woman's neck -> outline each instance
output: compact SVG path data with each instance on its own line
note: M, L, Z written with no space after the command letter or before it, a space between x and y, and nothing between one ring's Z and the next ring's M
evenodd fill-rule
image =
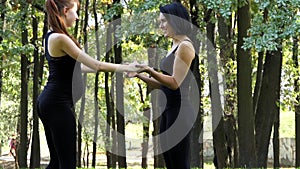
M173 43L173 46L177 46L179 43L186 39L190 39L185 35L177 35L172 38L173 40L172 39Z

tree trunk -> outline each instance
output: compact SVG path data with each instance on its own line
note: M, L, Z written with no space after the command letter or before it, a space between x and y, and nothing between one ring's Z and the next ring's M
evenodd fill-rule
M257 110L255 121L256 125L256 147L258 158L258 167L267 167L267 160L268 150L270 139L273 124L274 124L276 114L279 113L279 106L278 106L280 90L280 80L281 76L282 58L281 50L279 47L278 50L273 52L267 51L266 56L266 60L264 66L263 76L260 96L258 101L258 105Z
M237 76L238 110L238 129L239 151L239 162L240 167L256 167L257 162L255 148L254 123L253 107L252 96L252 78L251 55L250 50L245 50L241 48L244 42L243 38L248 37L247 32L250 26L250 2L251 1L247 0L243 6L238 8L238 21L238 31L237 54ZM239 0L238 3L239 4L243 2Z
M148 107L143 110L145 112L143 112L145 120L143 123L143 134L142 151L142 162L141 166L143 169L147 169L148 168L147 157L149 146L148 148L149 138L149 127L150 111L150 107Z
M99 113L98 100L97 95L98 97L98 87L99 75L100 74L96 73L95 81L94 102L94 109L95 117L94 115L95 120L94 129L93 148L92 157L92 167L95 168L96 166L96 158L97 146L98 134L99 118Z
M112 152L111 129L110 131L111 126L112 128L115 126L112 126L112 122L113 106L111 101L109 85L109 73L107 72L105 72L105 96L107 108L106 121L106 135L105 144L106 150L107 164L107 168L113 168L112 159L113 154ZM112 52L111 48L112 44L111 29L112 24L109 24L107 28L106 47L106 51L105 62L109 62L110 60L110 55Z
M293 57L294 67L296 71L297 69L296 75L297 73L298 77L294 79L294 92L299 94L296 96L296 100L297 102L294 107L295 111L295 120L296 128L295 126L296 144L296 162L295 167L298 168L300 167L300 93L299 95L300 90L299 83L300 79L299 77L300 73L299 69L298 52L298 46L299 40L298 42L298 37L294 37L293 40Z
M273 148L274 160L273 167L276 168L280 168L280 161L279 163L280 158L279 156L280 152L279 137L279 133L280 119L280 115L279 108L275 113L274 119L273 136Z
M155 117L153 121L153 132L152 134L154 139L153 140L154 159L154 168L164 168L165 166L163 155L159 153L161 148L160 146L158 137L159 133L160 123L161 117L159 117L159 115L161 111L159 108L158 97L159 94L157 90L153 90L151 94L151 100L153 115L153 117Z
M4 31L5 16L6 10L5 11L6 7L6 0L0 0L0 5L1 3L0 7L1 11L0 16L0 24L1 22L0 29L2 31ZM3 77L3 72L2 68L3 64L3 55L0 55L0 106L1 108L2 89L3 83L2 85L3 81L2 79ZM2 35L1 37L0 35L0 44L2 43L3 39ZM0 148L1 150L1 145Z
M260 52L259 51L258 56L256 78L255 86L254 90L253 103L253 110L254 116L255 116L257 109L258 100L260 93L262 77L263 69L264 53L265 52Z
M29 62L27 57L26 54L22 53L21 56L21 101L20 105L21 105L20 126L20 137L17 152L18 152L17 157L18 164L20 168L27 168L27 164L28 136L28 131L27 127L28 123L28 77L29 73L28 66ZM25 22L23 24L21 36L22 38L22 44L23 46L28 44L28 31L26 27L25 26ZM27 15L28 6L26 2L22 4L24 14L23 12L22 21L26 21Z
M84 73L83 78L83 84L84 88L81 100L80 106L80 110L78 120L77 129L78 127L77 136L77 167L81 168L82 164L81 161L82 161L81 159L85 157L82 157L82 126L84 118L85 105L86 101L85 95L86 91L86 87L87 75L88 74Z
M232 64L235 61L233 49L233 45L231 37L231 20L225 20L227 19L219 15L218 20L219 43L220 49L220 63L224 72L223 76L224 102L224 111L225 119L224 123L225 139L227 147L226 148L228 154L229 166L227 167L233 167L233 168L237 167L237 156L235 156L234 152L238 152L237 147L236 121L234 116L237 111L236 108L236 101L235 94L235 90L237 86L235 78L235 74L233 73L234 67Z
M226 162L227 152L225 146L225 136L223 122L223 112L221 102L221 98L220 94L219 85L218 72L217 55L215 51L215 40L214 34L215 26L211 21L212 17L214 17L214 15L212 11L207 11L205 16L206 16L207 25L206 27L208 40L207 47L207 55L208 69L208 73L210 85L210 94L211 102L212 120L213 138L213 142L215 153L215 157L216 161L215 166L219 168L225 168L226 166Z
M150 118L151 114L150 113L150 105L147 106L149 107L144 108L144 115L145 121L143 121L143 134L142 153L142 163L141 167L144 168L148 168L147 157L149 146L148 148L149 138L149 134ZM148 60L149 66L154 67L155 64L156 48L155 46L150 46L147 51L148 56ZM151 86L147 86L146 99L149 99L149 94L150 94L152 90L153 89L149 87ZM141 85L140 87L140 91L141 99L142 104L145 104L145 101L143 97Z
M194 168L202 168L204 167L203 158L203 133L201 133L201 131L203 132L203 124L202 120L203 114L203 110L201 98L202 94L203 86L203 81L201 78L199 67L200 58L199 60L200 41L195 37L197 36L193 36L191 40L193 41L195 49L196 54L194 67L192 68L193 74L197 83L200 100L199 106L199 110L197 114L196 120L193 127L191 131L191 167ZM193 25L193 31L192 35L197 35L198 27L199 27L198 20L198 16L199 8L196 3L196 0L190 0L190 5L191 21Z
M159 94L157 90L153 90L151 93L151 104L153 115L152 113L153 121L153 130L152 135L154 139L153 140L154 159L154 168L164 168L165 166L163 155L160 153L159 153L161 148L159 143L158 134L159 136L160 120L161 120L160 113L163 110L160 110L159 102L158 98ZM155 48L157 47L154 47L155 53L154 58L149 59L149 63L154 64L150 66L153 66L154 68L158 68L159 66L159 58L158 56L162 54Z
M124 104L124 80L123 73L116 73L116 110L117 126L117 130L118 134L117 135L118 155L118 166L121 168L127 168L126 157L125 133ZM121 25L121 16L119 13L118 15L114 17L114 45L115 59L115 63L119 64L122 63L122 49L120 44L118 44L122 41L116 36L116 32L117 27ZM118 1L114 1L114 3L120 3L120 0L116 0Z
M81 167L82 165L82 159L84 159L84 155L82 158L82 128L84 119L84 115L86 100L85 96L86 92L86 86L85 88L87 81L87 74L85 73L83 73L83 88L84 86L83 93L81 99L79 114L77 128L78 128L77 135L77 167ZM88 14L89 13L85 12L83 23L83 30L84 34L83 39L83 46L86 53L88 53L87 34L88 15ZM74 33L76 37L78 30L78 22L76 22L75 32ZM85 2L85 10L87 10L88 9L89 1L87 0ZM87 154L89 153L88 151Z
M40 158L41 160L40 153L40 147L39 128L39 122L37 108L37 99L39 92L39 79L40 75L39 68L39 52L36 43L38 36L38 21L37 19L34 15L32 18L33 36L32 43L34 46L34 64L33 91L33 131L32 138L31 151L30 164L30 168L40 168Z
M123 81L124 83L123 74L121 73L116 73L116 110L117 116L116 114L117 122L117 135L118 155L118 164L119 168L127 168L126 160L126 156L125 133L125 129L124 110L124 93L123 88L124 86ZM116 62L119 63L121 62Z
M99 77L99 73L97 72L95 76L95 80L94 103L95 121L94 135L93 144L93 152L92 167L95 168L96 166L96 161L97 143L98 134L99 118L99 114L98 97L98 92L99 86L98 88ZM96 46L96 50L97 60L100 60L100 48L98 30L98 19L96 10L96 0L93 0L93 11L95 23L95 34Z
M280 152L280 144L279 140L280 136L279 134L280 120L280 111L279 106L276 107L278 107L275 112L274 120L273 133L273 146L274 162L273 167L276 168L280 168L280 156L279 158ZM280 97L280 83L279 81L278 87L278 91L275 92L278 92L277 99L279 103ZM281 53L277 53L277 55L281 55L279 57L283 58ZM281 69L280 71L280 75L279 80L281 79ZM277 104L278 106L278 103Z

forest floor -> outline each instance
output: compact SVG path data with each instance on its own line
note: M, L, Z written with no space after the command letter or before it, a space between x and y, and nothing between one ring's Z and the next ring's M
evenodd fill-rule
M6 154L5 154L0 157L0 169L15 169L15 161L13 156ZM97 164L96 169L106 169L106 157L107 156L99 154L101 155L97 155ZM135 168L140 168L140 159L128 158L127 157L127 161L128 169ZM41 168L45 168L47 165L49 161L49 158L47 157L42 157L41 162ZM148 162L148 164L149 168L153 167L153 160L149 159ZM28 163L29 165L29 161L28 159Z
M141 149L141 142L137 141L130 141L126 143L126 161L129 169L139 169L142 160ZM281 137L292 138L290 137L295 137L295 130L294 117L292 112L281 113L281 119L280 133ZM0 150L0 169L15 169L15 161L13 156L9 155L9 147L7 142ZM46 141L43 133L43 129L41 127L40 131L41 131L40 137L41 141L41 168L45 168L49 160L49 154ZM130 138L140 138L142 133L141 126L137 125L127 125L126 136ZM106 156L103 150L99 150L97 154L97 160L96 165L97 165L96 169L106 169ZM153 163L154 161L153 156L153 152L149 151L148 153L147 160L149 168L153 168ZM204 168L206 169L214 168L212 163L206 161ZM206 138L211 139L211 131L207 131L203 133ZM82 166L87 166L82 159ZM91 152L89 156L89 161L92 159ZM149 145L149 149L153 149L152 145ZM88 149L92 151L92 147L89 146ZM83 152L84 160L87 159ZM83 149L86 149L85 145L83 145ZM28 154L30 157L30 150ZM209 121L207 124L211 124ZM90 167L91 162L89 164ZM205 128L208 129L208 127ZM29 160L28 163L29 165Z

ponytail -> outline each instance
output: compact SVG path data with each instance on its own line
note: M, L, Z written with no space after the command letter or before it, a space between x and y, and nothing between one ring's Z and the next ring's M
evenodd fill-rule
M54 32L59 33L65 34L73 40L76 45L80 48L82 48L81 47L77 40L72 36L68 33L67 28L63 19L62 20L63 12L63 8L66 7L70 8L73 7L74 3L74 2L78 4L79 7L79 3L78 0L47 0L46 3L47 16L48 20L48 24L52 29Z

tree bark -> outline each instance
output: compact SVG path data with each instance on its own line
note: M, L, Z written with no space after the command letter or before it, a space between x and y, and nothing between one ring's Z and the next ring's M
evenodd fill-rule
M107 109L106 118L106 134L105 145L106 149L107 165L107 169L112 168L112 155L111 136L111 132L110 128L112 124L112 115L113 111L110 94L109 83L109 73L107 72L105 72L105 97ZM110 58L112 42L111 31L111 24L108 24L106 38L106 49L105 62L109 62L109 58Z
M196 55L194 63L194 67L192 69L193 74L197 83L197 91L198 89L200 99L199 100L199 111L198 109L196 120L193 127L191 131L191 167L194 168L202 168L204 167L203 156L203 133L201 133L201 131L203 132L203 121L202 123L203 117L203 104L201 100L202 93L203 89L203 81L201 78L199 67L200 60L199 55L200 45L200 41L195 37L197 36L191 36L195 49L195 53ZM190 0L190 5L191 21L193 25L193 31L192 35L197 35L198 27L199 27L198 18L199 8L196 2L196 0Z
M273 167L276 168L280 168L280 156L279 158L280 152L280 150L279 135L280 137L279 133L280 119L280 115L279 108L275 113L274 119L273 136L273 148L274 160Z
M223 112L221 103L221 99L219 87L218 70L217 55L215 51L215 39L214 34L215 26L216 25L211 22L212 17L214 17L214 13L211 11L207 11L205 15L207 23L206 27L208 40L207 45L207 56L208 68L208 72L210 87L211 108L212 114L212 120L213 138L213 142L215 153L215 164L217 168L225 168L227 164L226 163L227 152L225 146L225 138L223 116Z
M223 75L224 103L224 113L225 117L224 126L226 147L228 155L228 162L229 167L233 167L233 168L237 167L237 155L233 152L238 152L236 128L236 120L234 116L237 112L236 107L236 101L235 94L235 90L237 86L236 82L235 76L233 72L234 67L231 63L235 61L233 49L234 49L231 37L231 19L227 20L227 19L219 15L218 20L219 43L220 49L220 63L224 73Z
M254 123L252 91L252 78L251 55L250 50L245 50L241 48L244 42L243 38L248 37L247 32L250 27L250 1L246 0L244 5L238 8L237 16L238 18L238 31L237 54L237 76L238 110L238 129L239 151L239 162L240 167L252 168L256 166L257 162L255 148ZM237 4L241 4L243 1L239 0Z
M83 88L84 86L83 93L81 99L79 114L78 122L77 127L78 128L77 135L77 167L81 167L82 165L82 159L84 156L82 157L82 129L84 118L84 114L86 102L86 97L85 99L86 91L86 86L85 88L87 81L87 74L85 73L83 73ZM88 14L87 10L89 5L89 0L86 0L85 3L85 8L84 8L86 12L85 13L83 22L82 20L83 26L83 46L86 53L88 53L87 33L88 19ZM76 35L78 31L78 26L77 28L78 23L77 21L74 34ZM87 154L89 153L88 151Z
M160 146L158 137L159 133L160 123L161 118L160 116L160 112L162 112L162 110L160 110L159 101L158 96L159 98L159 94L157 90L155 90L151 92L151 104L153 115L152 113L153 119L153 130L152 135L154 139L153 140L154 159L154 168L164 168L165 166L164 159L162 154L159 154ZM159 63L160 61L158 56L162 54L155 48L157 47L154 47L155 51L155 53L154 57L149 60L149 63L154 64L150 66L152 66L155 68L159 68Z
M295 112L295 120L296 128L295 126L296 144L296 162L295 167L298 168L300 167L300 93L299 95L300 90L299 83L300 79L299 77L300 73L299 69L298 52L298 48L299 48L298 44L299 42L298 37L294 37L293 40L293 57L294 67L296 71L297 78L294 79L294 89L295 93L298 93L296 97L296 102L294 106Z
M276 114L279 113L279 108L278 101L279 103L280 85L281 71L282 63L282 59L281 48L278 48L278 50L272 52L267 50L266 56L266 60L264 66L263 76L260 96L258 102L258 107L255 120L256 125L255 129L256 133L256 147L258 158L258 167L267 167L267 160L268 150L270 139L273 124L274 124Z
M257 66L256 79L254 91L253 102L253 111L255 117L255 115L257 110L258 98L259 98L262 80L263 67L264 55L265 55L264 52L259 52L258 55Z
M39 68L39 53L38 48L36 44L36 42L38 39L38 21L37 19L34 15L32 18L33 37L32 42L35 48L34 51L34 60L33 89L33 131L32 138L31 151L30 164L30 168L40 168L40 158L41 160L40 153L40 147L39 128L39 122L37 108L37 99L39 92L39 79L40 75Z
M96 161L97 143L98 134L99 118L99 113L98 98L98 94L99 86L98 88L99 77L99 73L97 72L95 76L94 95L94 107L95 119L95 123L93 145L93 150L92 167L95 168L96 166ZM98 30L98 21L96 5L96 0L93 0L93 12L95 23L95 34L96 46L96 50L97 60L100 60L100 48Z
M77 128L78 128L77 135L77 167L81 168L82 164L81 162L82 156L82 126L84 118L85 105L86 101L85 95L86 91L85 85L86 86L87 77L86 72L83 76L83 84L84 88L81 100L79 114Z
M143 134L142 153L142 162L141 167L144 168L148 168L147 157L149 146L148 148L149 138L149 134L150 118L151 114L150 113L150 106L149 104L147 108L146 106L143 111L144 111L144 117L145 121L143 121ZM153 46L150 46L147 51L148 56L148 60L149 66L154 67L155 64L156 48L153 44ZM147 85L146 99L149 99L150 94L153 89L149 86ZM142 104L145 104L145 101L142 93L142 89L140 85L139 83L140 89L141 100Z
M0 21L1 25L0 26L0 30L2 30L4 32L5 15L6 13L6 0L1 0L0 3L1 4L0 7L1 11L0 16ZM3 83L2 85L3 81L3 72L2 68L3 64L3 55L0 55L0 106L1 108L2 89ZM2 35L1 37L0 35L0 44L2 43L3 39ZM1 145L0 148L1 150Z
M20 136L19 143L17 147L17 153L18 151L17 158L18 164L20 168L25 168L27 167L27 163L28 137L28 131L27 127L28 123L28 77L29 73L28 66L29 62L27 57L26 54L22 53L21 56L21 101L20 105L21 105L20 126ZM21 32L22 44L23 46L28 44L28 31L26 27L25 28L25 23L26 22L22 23L22 34ZM27 15L28 6L27 3L23 3L22 6L24 10L22 11L24 12L22 18L23 21L26 21Z
M117 130L118 134L117 135L118 155L118 166L121 168L127 168L126 157L125 133L124 104L124 78L122 73L116 73L116 110L117 126ZM116 31L117 27L121 25L121 14L117 14L119 15L114 16L114 45L115 59L115 63L119 64L122 63L122 48L120 44L118 44L122 41L116 36ZM120 3L120 0L117 0L113 2L116 3Z

